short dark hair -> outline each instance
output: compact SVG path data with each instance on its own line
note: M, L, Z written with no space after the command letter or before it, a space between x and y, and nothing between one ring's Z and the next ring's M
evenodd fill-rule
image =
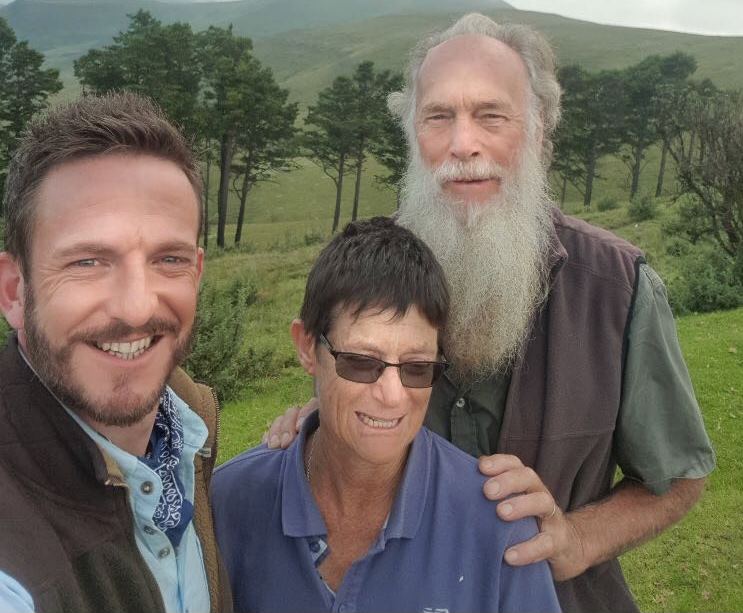
M128 91L97 96L88 95L55 108L31 121L24 131L8 170L5 186L4 200L6 216L5 235L5 248L18 262L24 275L28 275L31 236L35 219L35 197L41 183L51 170L63 163L92 156L118 153L131 154L149 154L175 163L186 175L194 190L199 208L199 232L201 224L201 199L202 183L197 161L186 139L167 119L161 109L148 98Z
M376 217L368 220L351 222L323 249L309 273L304 299L300 314L305 330L318 340L321 334L328 333L340 308L349 308L354 318L367 309L392 310L398 318L403 316L414 305L433 327L442 332L447 322L449 307L449 292L443 271L429 247L409 230L384 217Z

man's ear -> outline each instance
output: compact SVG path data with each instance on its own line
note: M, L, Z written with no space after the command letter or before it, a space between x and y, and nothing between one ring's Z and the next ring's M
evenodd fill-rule
M24 327L24 279L17 261L8 252L0 252L0 310L11 327L21 331Z
M316 346L315 339L305 328L303 322L299 319L294 319L291 325L291 333L300 363L307 373L313 376L315 375L317 359L315 350Z

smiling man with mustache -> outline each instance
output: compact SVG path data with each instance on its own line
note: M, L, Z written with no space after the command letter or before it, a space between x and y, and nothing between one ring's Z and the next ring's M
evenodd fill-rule
M102 97L85 97L33 121L19 144L5 184L6 250L0 254L0 309L15 332L0 355L0 531L0 611L144 612L229 611L231 606L217 554L206 493L215 453L216 400L210 389L193 383L177 366L189 350L204 256L198 242L201 214L201 182L196 160L183 138L150 101L132 94L114 94Z

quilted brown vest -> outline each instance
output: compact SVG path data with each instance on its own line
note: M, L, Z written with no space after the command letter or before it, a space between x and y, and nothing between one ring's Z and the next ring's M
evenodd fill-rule
M159 588L141 555L134 539L132 514L127 501L126 489L97 446L67 414L24 362L13 337L0 355L0 569L19 581L31 595L38 613L165 612ZM232 611L226 574L219 563L208 504L207 488L213 459L196 456L194 523L201 542L209 586L213 613ZM213 441L216 405L207 388L195 384L179 371L174 377L180 388L177 393L205 418ZM198 397L211 402L195 403Z
M553 494L562 509L571 510L605 497L610 491L616 467L611 447L620 404L627 329L631 316L638 268L643 256L638 249L610 233L578 220L566 217L556 210L554 214L555 228L561 246L557 253L548 301L536 318L523 359L513 371L502 425L495 448L500 453L514 454L535 470ZM638 611L623 577L617 559L594 567L575 579L556 584L561 605L566 612Z

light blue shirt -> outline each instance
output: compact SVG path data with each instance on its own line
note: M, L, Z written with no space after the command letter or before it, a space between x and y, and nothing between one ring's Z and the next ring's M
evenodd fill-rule
M206 575L200 543L192 522L185 531L179 546L175 549L164 532L157 528L152 519L162 490L162 482L158 475L135 456L119 448L82 421L76 414L68 409L69 413L86 433L98 444L99 448L117 462L128 488L128 498L134 521L134 534L138 548L160 589L166 610L170 613L202 613L210 610L210 601ZM195 477L194 458L206 441L208 432L203 420L167 387L182 418L184 447L177 469L187 499L193 502ZM33 613L34 607L32 598L26 589L13 578L0 570L0 613Z

